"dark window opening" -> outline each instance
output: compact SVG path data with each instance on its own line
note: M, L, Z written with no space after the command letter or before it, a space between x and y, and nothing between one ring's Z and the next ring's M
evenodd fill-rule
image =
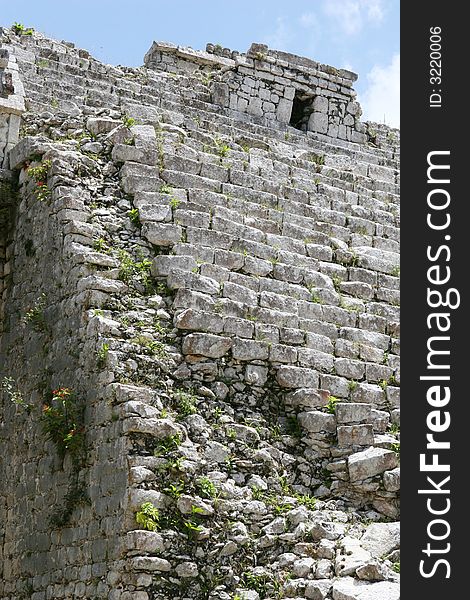
M313 97L300 92L296 92L293 101L293 106L290 121L291 126L302 131L308 131L308 123L310 115L313 111Z

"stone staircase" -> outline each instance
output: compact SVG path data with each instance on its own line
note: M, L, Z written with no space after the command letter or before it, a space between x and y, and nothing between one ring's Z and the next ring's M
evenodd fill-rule
M296 598L358 600L365 594L385 600L398 599L398 523L399 471L399 189L397 132L368 124L370 144L355 144L224 110L211 102L211 82L202 72L179 74L101 65L82 50L35 35L28 39L6 34L4 46L15 55L25 86L28 112L24 116L24 140L9 153L10 168L21 173L22 195L31 194L23 165L52 160L48 178L55 203L63 202L67 260L76 270L76 305L81 315L81 369L97 378L98 391L89 415L95 462L90 480L92 507L82 507L68 525L72 547L81 520L121 510L120 544L112 549L120 555L92 581L65 584L65 573L53 586L46 572L30 598L106 597L123 600ZM103 436L108 453L117 448L127 460L127 486L117 502L110 487L96 490ZM157 530L141 528L135 518L149 502L161 515ZM90 167L86 181L66 165L77 162ZM73 203L61 187L64 180L76 190Z

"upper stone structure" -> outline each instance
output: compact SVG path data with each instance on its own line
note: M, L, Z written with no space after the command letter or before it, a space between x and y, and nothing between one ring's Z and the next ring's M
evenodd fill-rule
M262 44L253 44L245 55L208 44L205 53L160 42L154 42L144 61L147 67L172 73L183 71L194 73L209 73L213 76L212 99L214 103L232 111L262 118L271 123L288 124L303 131L310 131L345 140L361 143L366 141L365 126L359 119L361 112L360 106L356 101L356 93L351 86L358 76L350 71L321 64L309 59L278 51L274 51Z
M0 599L215 600L275 600L286 598L321 600L399 600L399 562L399 132L382 125L360 122L351 73L254 44L245 56L211 44L205 52L154 42L141 68L103 65L86 51L18 26L0 31L0 365L2 423L0 429Z

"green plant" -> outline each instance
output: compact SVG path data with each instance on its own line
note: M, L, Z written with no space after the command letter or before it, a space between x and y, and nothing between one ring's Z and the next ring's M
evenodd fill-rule
M109 245L107 243L104 238L99 238L99 239L95 241L93 247L97 252L108 253L109 253L110 249Z
M193 520L189 519L183 521L183 527L185 531L188 536L193 537L198 533L202 532L202 527L197 523Z
M167 357L167 351L165 346L161 341L153 340L148 338L143 335L139 335L132 339L131 342L137 344L143 348L147 349L148 353L156 355L162 359Z
M165 455L177 449L181 443L182 439L180 434L174 434L159 440L158 445L154 452L155 456L160 456ZM166 418L167 414L163 415L163 410L160 418Z
M32 28L26 28L23 24L16 22L12 25L12 28L13 32L17 35L25 35L30 36L34 33L34 29Z
M139 208L134 208L129 211L128 210L128 215L131 222L135 227L140 227L141 223L140 222Z
M328 399L328 402L326 406L326 411L331 414L335 414L336 412L336 406L339 401L338 398L334 397L335 396L330 395Z
M202 496L209 499L215 499L217 495L217 488L213 481L206 477L202 477L197 481L197 486L201 495Z
M269 585L272 581L272 576L267 573L261 573L259 574L251 572L244 572L242 575L242 579L245 586L249 589L255 590L259 594L261 598L265 598L269 593L271 585Z
M26 324L31 324L32 328L36 331L40 332L45 330L46 328L44 313L46 298L45 294L42 294L35 302L32 307L25 314L23 321Z
M141 257L140 260L134 260L127 250L120 249L119 252L120 265L119 274L119 278L127 284L132 284L135 288L138 281L144 289L145 293L149 294L153 292L153 285L151 279L150 272L152 261L146 258Z
M395 376L393 375L391 375L387 381L388 385L397 386L399 386L399 384Z
M348 382L348 388L350 392L354 392L357 388L359 384L358 383L356 380L352 380Z
M183 492L184 492L185 486L185 485L184 481L180 479L176 484L171 483L168 487L164 488L164 491L168 493L170 496L176 500L178 500Z
M108 357L109 351L110 348L108 343L103 343L97 353L97 362L100 367L104 365L105 364Z
M394 452L399 456L400 454L400 443L398 442L396 443L392 443L390 447L390 449Z
M82 410L73 392L70 388L62 387L52 391L50 400L43 405L43 410L40 421L42 430L48 440L52 441L55 445L60 457L63 459L68 451L72 459L73 463L77 465L81 463L84 457L84 431Z
M399 561L392 563L392 570L397 573L400 573L400 561Z
M237 439L237 435L235 430L232 428L228 428L226 431L226 433L227 437L231 440L233 440Z
M220 140L216 139L218 140L215 141L217 149L217 154L222 158L227 157L230 151L230 146L229 146Z
M310 510L315 510L315 508L317 500L316 498L307 494L295 494L295 497L299 503L305 506Z
M196 398L193 393L189 393L183 390L179 390L175 392L174 397L176 403L176 407L180 417L183 418L188 416L197 412L196 403Z
M181 200L177 198L173 197L171 199L170 197L169 206L173 209L177 209L181 202Z
M1 382L1 387L2 391L6 394L12 403L25 409L28 414L30 414L33 408L33 405L26 402L22 394L18 388L16 383L14 379L10 377L4 377Z
M390 434L395 435L399 434L400 432L400 427L398 424L394 423L392 423L389 427L388 431L389 431Z
M381 388L385 392L388 386L388 381L384 379L380 381L379 380L378 384Z
M167 194L171 194L173 190L173 189L170 185L166 184L163 184L160 189L160 193Z
M311 291L311 302L321 304L322 302L321 297L316 293L317 292Z
M124 125L128 128L130 128L136 124L136 120L134 118L127 116L129 115L125 115L122 117L122 121Z
M159 528L160 514L158 509L150 502L146 502L141 505L140 510L136 512L135 518L137 523L145 529L150 531L154 531Z
M27 174L35 181L36 185L35 194L36 198L40 201L48 201L51 196L51 191L47 184L47 177L48 171L51 166L51 160L46 160L41 162L38 166L34 167L29 167L27 170Z

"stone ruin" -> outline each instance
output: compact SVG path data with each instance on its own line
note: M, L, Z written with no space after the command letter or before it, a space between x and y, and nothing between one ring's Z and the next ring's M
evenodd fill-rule
M2 421L0 427L0 599L219 600L300 599L399 600L399 563L399 131L362 121L352 73L254 44L245 55L209 43L205 52L154 42L141 68L104 65L73 45L16 29L0 29L0 241Z

